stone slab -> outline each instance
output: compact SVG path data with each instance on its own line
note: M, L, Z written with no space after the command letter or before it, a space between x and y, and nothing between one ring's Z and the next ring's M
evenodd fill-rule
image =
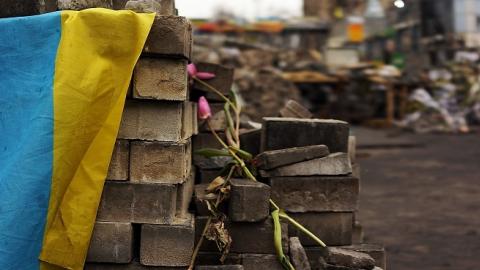
M328 247L328 255L326 258L327 263L337 266L346 267L354 269L373 269L375 266L375 260L369 255L365 253L359 252L357 251L344 249L340 247Z
M231 188L228 215L231 220L235 222L258 222L264 220L269 216L270 208L269 199L270 201L270 187L265 184L247 179L230 179Z
M342 246L343 249L346 249L364 253L369 254L375 261L376 266L381 268L385 270L387 269L386 265L387 257L386 253L385 248L383 245L377 244L363 243L361 244L356 244L349 246Z
M86 260L88 262L117 263L130 263L133 256L133 231L132 224L128 223L112 222L96 222L94 228L93 234L90 241L90 244Z
M295 268L295 270L311 270L311 267L308 258L304 249L298 237L291 237L289 241L290 247L290 256L291 262Z
M130 148L128 140L117 140L112 154L112 157L110 162L108 174L106 179L114 181L124 181L128 180L129 176L129 170Z
M185 17L175 16L156 16L150 32L145 44L143 52L146 54L157 55L166 55L172 57L177 57L190 59L192 48L192 25Z
M330 154L328 147L324 145L311 145L313 146L296 147L277 150L267 151L263 152L256 156L254 161L256 166L260 169L265 170L270 170L279 167L313 159L325 157Z
M280 115L281 117L292 118L299 118L308 119L313 117L312 113L306 108L300 104L296 101L292 100L288 100L284 107L280 110Z

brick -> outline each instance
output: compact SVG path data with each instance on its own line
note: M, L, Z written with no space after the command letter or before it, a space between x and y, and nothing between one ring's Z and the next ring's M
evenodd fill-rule
M327 256L328 252L326 248L320 247L305 247L304 249L310 263L311 268L315 270L325 269L326 263L325 259L323 259Z
M313 146L296 147L277 150L267 151L264 152L255 157L255 165L260 169L264 170L268 170L283 166L292 164L300 162L324 157L330 154L327 146L323 145L311 145Z
M231 179L230 182L231 186L228 216L233 222L256 222L264 220L269 216L270 208L269 202L270 196L270 187L265 184L247 179Z
M318 237L328 246L333 246L350 245L352 241L353 217L353 213L347 212L330 213L324 212L326 213L294 213L288 214ZM303 246L316 246L317 243L302 233L290 226L289 231L291 236L298 236L300 239Z
M203 265L201 266L196 266L195 269L198 270L244 270L243 266L241 265Z
M25 0L21 1L15 0L2 0L0 11L0 18L12 17L23 16L36 15L40 13L41 0Z
M109 8L109 9L113 8L113 5L112 0L58 0L58 9L61 10L81 10L89 8Z
M182 136L185 138L189 138L194 135L198 134L198 130L197 103L191 102L184 102L183 105L184 114L183 115L183 123Z
M229 252L238 253L247 253L270 254L276 254L273 239L273 223L271 217L261 222L252 223L238 222L232 222L226 221L225 225L233 241ZM198 241L208 218L209 217L196 217L196 242ZM282 222L282 235L284 248L284 252L288 253L288 225ZM205 241L201 247L200 251L216 251L218 250L214 242L210 241Z
M277 255L263 254L243 254L242 257L242 262L244 269L245 270L266 270L264 269L273 270L282 270L284 269L280 263L278 259Z
M213 87L222 93L228 95L230 92L232 87L234 76L234 69L224 66L216 64L203 62L196 63L197 71L202 72L209 72L215 74L215 78L207 80L206 82ZM196 89L201 90L207 93L211 93L211 92L207 87L202 84L195 82L193 86ZM209 97L207 94L207 100ZM217 94L212 93L213 95Z
M199 133L192 138L193 148L194 151L199 150L205 148L209 148L220 149L223 147L222 146L218 141L213 134L209 133ZM223 133L218 133L219 137L223 140L225 140L225 134Z
M197 182L201 184L205 183L209 183L218 176L220 175L222 170L220 169L199 169L198 171Z
M240 142L242 150L244 150L248 152L254 156L258 155L260 152L261 135L262 133L261 129L255 129L246 131L240 133Z
M161 101L154 102L152 101L138 101L130 100L126 102L118 135L119 139L158 141L178 142L192 137L192 127L187 127L193 123L185 123L185 104L181 102Z
M212 110L212 115L209 119L210 124L213 129L213 130L218 131L224 132L227 127L227 124L226 115L224 111L224 104L222 103L212 103L214 104L210 104L211 112ZM199 124L199 131L202 132L210 132L211 128L207 125L206 121L200 121ZM233 113L231 117L234 117Z
M189 177L188 177L186 182L179 184L177 192L176 212L176 216L179 218L186 218L189 214L190 216L188 209L189 211L190 202L191 202L194 191L195 179L195 174L192 172Z
M270 170L260 170L261 177L296 176L318 176L322 175L327 176L343 175L347 175L352 173L352 169L347 153L334 153L325 157L319 158L314 159L293 164L280 167Z
M129 264L122 264L100 263L87 263L85 266L84 270L186 270L189 268L187 267L164 267L146 266L142 265L137 261L135 261Z
M148 37L144 46L144 54L165 55L190 59L192 47L192 25L185 17L175 16L156 16Z
M186 66L187 66L187 61L183 59L153 58L141 57L137 63L135 68L133 80L133 97L139 99L171 100L172 101L183 101L187 99L188 95L188 82Z
M350 160L352 164L356 163L356 136L354 136L350 135L348 139L348 153Z
M348 151L349 124L345 122L336 120L311 119L281 118L266 117L262 120L264 120L262 138L262 151L283 149L285 148L298 147L312 145L326 145L329 149L331 153Z
M140 263L144 265L153 266L176 266L174 267L188 266L194 249L195 225L193 216L174 224L162 225L143 224L141 228L140 257Z
M175 9L174 0L155 0L156 5L152 5L151 0L133 0L129 1L125 0L120 1L116 0L113 0L114 9L128 9L132 10L136 12L146 12L144 13L152 12L156 12L157 15L175 15ZM127 2L129 2L127 6Z
M207 157L199 156L201 157L194 158L194 164L200 169L205 169L209 170L222 169L229 163L233 160L233 158L228 156L223 156Z
M128 180L129 174L129 161L130 151L129 142L125 140L117 140L114 148L107 176L107 180L114 180L121 181Z
M157 142L135 141L131 143L130 181L136 183L178 184L185 182L191 173L191 145L190 141L179 143Z
M147 184L136 184L120 182L115 182L107 181L104 187L101 201L98 209L97 220L102 221L130 222L135 223L169 224L174 220L176 209L177 186L173 185Z
M133 231L131 223L107 222L96 222L90 244L86 261L89 262L116 263L127 263L131 262L133 254Z
M356 244L349 246L342 246L343 249L351 250L368 254L369 255L375 260L375 265L383 269L387 269L386 266L386 254L385 249L383 245L373 244L364 243L362 244Z
M312 113L306 108L297 102L293 100L288 100L285 106L280 110L280 114L282 117L289 118L299 118L308 119L313 117Z
M304 249L298 237L291 237L289 241L291 263L292 263L296 270L311 270L311 267L308 258Z
M335 177L329 176L312 176L310 177L280 177L270 178L271 194L272 199L283 209L289 212L299 213L310 212L351 212L358 209L359 191L359 181L356 177L348 176Z
M220 259L222 255L218 252L199 252L196 261L196 265L217 265L221 264ZM242 264L242 258L241 254L233 253L228 253L223 264L230 265L235 265Z
M375 260L368 254L352 250L348 250L343 248L337 247L328 247L328 255L326 258L327 263L338 266L346 267L356 269L373 269L375 266Z
M215 195L213 194L207 194L206 192L206 188L207 188L209 184L196 184L194 190L194 198L196 213L199 216L209 216L210 212L207 205L205 201L207 200L211 201L215 201ZM221 203L218 207L219 210L225 213L227 212L228 206L228 200L226 200Z

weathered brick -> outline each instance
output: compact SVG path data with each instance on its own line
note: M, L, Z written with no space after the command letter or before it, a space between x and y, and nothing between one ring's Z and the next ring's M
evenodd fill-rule
M330 213L327 212L323 213L294 213L288 214L318 237L327 245L331 246L350 245L352 241L353 217L353 213L347 212ZM290 226L289 231L291 236L299 236L303 246L314 246L318 245L317 243L304 234L291 227Z
M175 16L156 16L150 32L144 47L144 53L149 54L162 55L166 55L185 58L189 59L191 57L192 43L192 25L185 17Z
M373 269L375 266L375 260L368 254L352 250L345 249L342 247L328 247L328 255L326 258L327 263L337 266L340 266L355 269Z
M86 261L89 262L116 263L127 263L131 262L133 254L132 255L133 243L133 232L131 223L107 222L96 222L90 244Z
M115 147L112 156L107 177L108 180L116 180L120 181L124 180L128 180L129 174L129 159L130 151L129 142L125 140L116 140Z
M252 130L244 131L240 133L240 141L242 150L244 150L248 152L254 156L258 155L260 152L261 136L262 132L261 129L254 129Z
M61 10L81 10L89 8L109 8L109 9L113 8L113 5L112 0L58 0L58 9Z
M198 270L244 270L243 266L241 265L202 265L200 266L196 266L195 269Z
M178 223L165 225L159 225L143 224L141 228L140 257L141 264L151 266L173 266L177 267L184 266L188 266L194 249L195 226L193 216L188 217L190 218L180 220Z
M214 194L207 194L206 192L206 188L207 188L209 184L196 184L194 190L194 199L196 214L199 216L206 216L210 215L210 212L206 203L206 200L214 202L216 198ZM224 201L218 206L219 210L223 212L227 212L228 206L228 199Z
M140 99L170 100L175 101L183 101L187 99L188 95L188 82L186 66L187 66L187 60L182 59L154 58L142 57L137 63L135 68L133 80L133 97Z
M201 156L199 157L194 158L194 164L200 169L205 169L209 170L222 169L229 163L233 160L233 158L228 156L224 156L206 157Z
M102 221L128 222L137 223L170 224L174 220L176 209L177 185L145 184L136 184L120 182L115 182L107 181L104 187L101 201L98 209L97 220Z
M222 146L218 141L213 134L209 133L199 133L192 138L193 145L193 149L194 151L199 150L205 148L221 149L223 147ZM218 133L219 137L223 140L225 140L225 134L223 133Z
M183 105L184 114L183 115L183 123L182 136L186 138L198 134L198 130L197 103L191 102L184 102Z
M301 118L308 119L312 117L313 116L311 112L306 108L297 102L293 100L288 100L285 106L280 110L280 114L282 117L291 118Z
M240 222L232 222L226 221L225 225L231 236L233 241L229 252L238 253L249 253L270 254L274 254L276 253L273 240L273 223L271 217L261 222L250 223ZM207 221L208 217L196 217L196 242L197 242ZM284 248L284 252L288 254L288 225L282 222L282 235ZM216 251L218 250L214 242L205 240L200 250L203 251Z
M176 216L179 218L185 218L189 215L190 215L188 210L189 210L190 203L192 199L194 191L195 179L195 175L193 171L184 183L179 184L177 192L176 212Z
M277 255L265 254L243 254L242 257L242 264L244 268L244 270L282 270L284 269L280 263L278 259ZM285 250L284 253L286 252Z
M157 4L152 7L151 0L134 0L130 1L126 0L113 0L113 9L128 9L132 10L136 12L156 12L157 15L175 15L175 5L174 0L154 0ZM127 2L130 2L127 6Z
M354 211L358 208L359 188L359 182L357 178L349 176L343 176L337 177L333 176L312 176L310 177L280 177L270 178L271 194L272 199L283 209L289 212L299 213L310 212L347 212Z
M222 256L223 255L218 252L199 252L196 261L196 265L217 265L222 264L220 260ZM242 258L241 254L233 253L229 252L231 253L228 253L223 264L232 265L237 265L242 264Z
M188 127L188 123L184 123L185 119L185 104L181 102L163 101L137 101L131 100L126 102L125 108L123 114L120 129L118 134L118 138L122 139L141 140L160 141L178 142L192 137L192 127Z
M265 219L269 216L270 204L269 206L270 192L270 187L265 184L247 179L230 179L231 187L229 209L229 218L235 222L257 222Z
M191 173L191 145L190 141L179 143L157 142L135 141L131 143L130 180L135 183L148 183L171 184L177 184L185 182Z
M327 146L331 153L348 151L349 124L345 122L336 120L310 119L282 118L264 117L262 140L262 151L283 149L285 148L298 147L312 145L318 145L322 144Z
M228 95L230 92L232 87L234 76L234 69L224 66L216 64L203 62L196 63L197 71L202 72L209 72L215 74L215 78L207 80L206 82L213 87L222 93ZM209 98L208 94L212 92L206 86L201 83L195 82L193 86L196 89L201 90L207 93L207 99ZM215 92L211 94L216 95Z
M308 258L304 249L298 237L291 237L289 241L290 245L290 254L291 262L295 268L297 270L311 270L311 267Z
M342 246L341 248L369 254L375 261L376 266L381 268L383 269L387 269L386 264L386 254L385 249L383 245L373 244L364 243L362 244L356 244L349 246Z
M88 263L86 264L84 269L87 270L186 270L189 268L187 267L165 267L161 266L157 267L153 266L146 266L142 265L137 261L135 261L129 264L122 264L100 263Z
M323 145L314 145L310 146L298 147L282 149L278 150L266 151L260 154L255 157L255 165L260 169L264 170L268 170L283 166L314 159L324 157L330 154L327 146Z
M343 175L347 175L352 173L352 168L347 153L334 153L322 158L318 158L284 166L280 167L270 170L260 170L261 177L275 177L300 176L307 176L322 175L326 176Z
M223 132L227 128L227 124L226 115L224 111L224 104L222 103L213 103L215 104L210 104L210 106L212 113L212 117L209 118L210 125L215 131L219 131ZM202 132L210 132L210 128L208 125L206 121L200 121L199 124L199 131Z
M205 183L209 183L218 176L219 176L222 170L220 169L198 169L197 172L197 183L201 183L199 184Z

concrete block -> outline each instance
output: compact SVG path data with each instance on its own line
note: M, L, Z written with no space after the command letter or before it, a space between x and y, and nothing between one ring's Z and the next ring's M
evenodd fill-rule
M280 263L277 256L276 255L266 254L243 254L242 257L242 262L244 269L245 270L284 270L284 269Z
M198 270L244 270L243 266L241 265L202 265L200 266L196 266L195 269Z
M127 9L142 13L156 12L157 15L175 15L175 5L174 0L153 0L157 4L153 6L150 0L133 0L129 1L125 0L113 0L113 5L114 9Z
M306 108L297 102L293 100L288 100L286 104L280 111L280 116L287 118L299 118L308 119L313 117L312 113Z
M224 111L224 104L222 103L214 103L210 105L212 113L212 117L209 119L211 127L214 129L212 130L224 132L227 127L228 123L227 125L226 115ZM202 132L210 132L210 127L208 126L206 121L200 121L199 124L199 131ZM234 117L233 114L232 117Z
M271 197L281 208L289 212L299 213L310 212L353 212L358 208L359 190L359 179L349 176L334 177L330 176L312 176L310 177L277 177L269 179L271 190Z
M205 183L209 183L218 176L219 176L222 170L220 169L198 169L197 178L197 183L201 183L199 184Z
M195 226L193 216L174 224L162 225L142 224L141 229L140 254L140 263L149 266L166 266L175 267L188 266L194 249Z
M206 148L220 149L223 147L222 146L218 141L213 134L209 133L199 133L192 138L193 148L194 151ZM227 139L226 138L224 133L218 133L219 137L223 140Z
M197 103L187 101L183 103L183 120L182 137L187 138L189 138L194 135L198 134L198 130Z
M261 177L274 177L301 176L328 176L347 175L352 173L352 169L348 154L344 153L334 153L325 157L309 160L293 164L280 167L270 170L260 170Z
M231 187L228 217L235 222L256 222L264 220L269 216L270 208L269 202L270 198L270 187L265 184L247 179L230 179Z
M297 270L311 270L311 267L308 258L304 249L298 237L291 237L289 241L290 247L290 256L291 262L295 268Z
M195 174L192 172L185 182L180 184L179 184L177 192L176 212L176 216L179 218L185 218L190 215L188 210L189 210L190 203L192 199L194 191L195 179Z
M165 55L183 58L190 59L192 47L192 25L185 17L175 16L156 16L155 20L152 26L151 30L144 46L144 54Z
M248 152L254 156L258 155L260 152L261 136L262 132L261 129L255 129L246 131L240 133L240 142L242 150L244 150Z
M89 262L116 263L127 263L131 262L133 255L133 231L131 223L107 222L96 222L95 225L88 252L86 261Z
M337 120L311 119L285 118L279 118L267 117L264 118L262 138L262 151L283 149L285 148L298 147L312 145L326 145L331 153L348 151L349 124L345 122Z
M130 179L132 183L147 183L170 184L177 184L185 182L191 173L191 145L190 141L179 143L157 142L135 141L131 143Z
M176 211L177 185L143 184L137 184L107 181L104 187L101 200L98 211L97 217L97 221L106 221L125 222L140 223L163 224L169 224L173 222Z
M215 78L207 80L207 83L212 86L223 94L229 94L232 87L234 76L234 68L230 68L221 65L210 63L201 62L196 64L197 70L200 72L208 72L216 74ZM202 84L195 82L193 86L196 89L201 90L207 93L211 93L211 92L207 87ZM207 100L209 97L207 94ZM217 94L212 93L213 95Z
M194 195L195 211L198 216L209 216L210 212L207 205L205 201L215 202L216 196L213 194L207 194L206 192L206 188L207 188L209 184L196 184L194 190ZM221 212L226 213L228 209L228 199L224 201L218 206L218 208Z
M113 6L112 0L57 0L58 2L58 9L61 10L81 10L91 8L106 8L110 9L114 7Z
M375 264L376 266L386 270L387 269L386 264L386 253L385 249L383 245L375 244L364 243L362 244L356 244L349 246L342 246L343 249L351 250L368 254L369 255L375 260Z
M261 153L255 157L255 164L259 169L266 170L270 170L279 167L313 159L325 157L330 154L328 147L324 145L311 145L313 146L296 147L277 150L267 151Z
M112 180L123 181L128 180L129 174L129 161L130 151L129 142L126 140L117 140L115 144L115 148L114 148L107 176L107 180Z
M350 245L352 241L353 217L353 213L347 212L340 212L336 213L294 213L288 214L318 237L328 246L333 246ZM294 228L290 226L289 231L291 236L298 236L300 239L303 246L317 246L316 242L311 239L303 233L299 232Z
M261 222L250 223L242 222L232 222L226 221L226 228L230 234L233 241L229 252L238 253L247 253L270 254L276 254L273 239L273 223L271 217ZM196 243L198 240L202 232L208 217L200 217L196 216ZM282 235L284 247L284 252L288 254L288 225L282 222ZM214 242L208 241L204 241L200 251L216 251L218 250Z
M164 101L160 102L138 101L131 100L126 102L118 135L118 138L123 139L138 140L161 141L178 142L189 138L193 134L188 134L183 126L184 116L184 106L182 102L172 102Z
M187 66L187 60L183 59L153 58L141 57L137 63L135 68L133 80L133 97L139 99L171 100L172 101L183 101L187 99L188 95L188 82L186 66Z
M348 139L348 153L351 163L354 164L356 163L356 136L350 135Z

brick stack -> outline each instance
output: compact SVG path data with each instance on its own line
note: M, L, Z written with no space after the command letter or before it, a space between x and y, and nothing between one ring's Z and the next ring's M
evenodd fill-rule
M192 45L192 26L185 18L176 16L173 1L163 1L162 13L157 15L141 56L135 68L132 84L128 95L116 144L98 212L97 219L87 258L86 269L182 269L189 265L194 246L195 218L188 210L193 191L194 181L194 170L191 165L191 136L197 132L196 104L189 101L187 67Z

